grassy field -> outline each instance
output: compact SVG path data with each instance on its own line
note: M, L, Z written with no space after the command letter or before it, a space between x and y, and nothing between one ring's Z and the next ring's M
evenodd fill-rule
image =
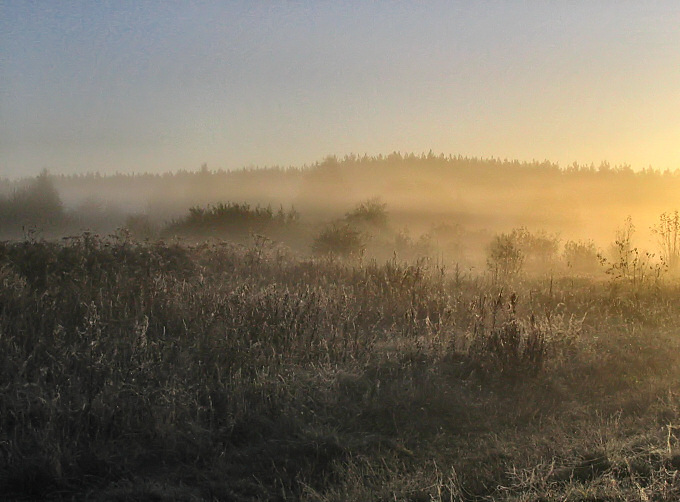
M680 496L680 341L680 286L669 280L629 281L625 278L534 277L502 281L488 274L466 275L425 260L412 262L300 258L277 246L216 243L188 246L158 242L137 243L125 237L103 239L88 234L59 242L30 241L0 243L0 492L7 499L178 500L510 500L678 500Z

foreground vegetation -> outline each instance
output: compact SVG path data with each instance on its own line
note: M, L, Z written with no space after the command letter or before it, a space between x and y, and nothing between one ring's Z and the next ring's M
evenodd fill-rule
M669 282L636 282L612 276L605 280L511 277L500 283L497 274L470 276L442 269L427 261L411 262L298 258L264 240L251 247L222 243L193 246L131 241L123 236L103 240L89 234L57 243L29 241L0 244L0 493L15 499L56 498L195 500L675 500L680 496L678 439L680 434L678 311L680 288Z

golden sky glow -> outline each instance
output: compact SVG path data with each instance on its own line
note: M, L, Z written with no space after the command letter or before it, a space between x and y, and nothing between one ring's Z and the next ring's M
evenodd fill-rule
M206 161L211 167L238 168L249 165L298 165L314 162L329 154L429 151L488 157L551 160L561 163L628 163L637 169L651 166L661 169L680 167L680 8L677 2L338 2L141 2L36 3L10 0L0 3L0 175L14 177L34 174L43 168L66 173L94 171L161 171L196 168Z

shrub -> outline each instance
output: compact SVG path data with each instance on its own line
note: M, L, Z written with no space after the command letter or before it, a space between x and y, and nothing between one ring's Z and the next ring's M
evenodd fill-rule
M525 227L514 229L511 235L524 256L524 264L526 268L535 271L544 271L550 268L555 262L559 245L559 238L555 235L550 235L544 231L540 231L532 233Z
M421 234L417 239L412 239L406 228L396 234L394 240L394 250L402 258L407 259L414 259L431 256L434 249L432 235L427 233Z
M593 241L570 241L565 242L563 254L563 259L569 269L575 273L586 274L595 274L600 268L600 261L598 257L598 252Z
M600 255L601 264L606 267L606 273L610 275L616 280L621 280L628 283L635 288L640 287L651 281L659 278L663 269L662 264L653 262L654 254L641 250L633 246L632 238L635 232L635 227L632 222L630 215L625 221L624 226L617 230L615 240L611 247L611 259Z
M366 243L365 236L358 230L346 223L338 222L325 226L314 240L312 246L312 250L317 254L323 255L348 257L362 254L365 249Z
M521 272L525 257L514 234L507 234L503 233L495 236L488 249L487 266L492 274L494 281L505 281L513 279Z
M167 236L178 235L182 236L201 237L211 236L244 238L251 233L264 233L277 227L289 226L298 222L300 216L293 207L289 211L285 211L281 208L275 213L269 205L265 208L257 206L253 208L247 203L220 203L206 208L196 207L190 208L187 216L171 223L162 231L162 235Z
M364 226L371 227L375 229L386 229L388 221L386 209L386 204L381 202L379 198L371 198L359 204L351 211L345 214L345 221L351 225Z
M659 224L651 228L652 232L658 236L658 240L661 251L660 255L662 260L669 270L675 270L680 262L680 216L677 210L672 213L662 213L659 218Z

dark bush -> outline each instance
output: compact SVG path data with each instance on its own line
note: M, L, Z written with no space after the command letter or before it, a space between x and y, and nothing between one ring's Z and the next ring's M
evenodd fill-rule
M222 238L229 237L241 239L253 233L264 234L277 228L292 226L298 222L300 216L293 207L288 211L284 211L282 207L275 213L270 206L265 208L257 206L253 208L249 204L229 203L220 203L206 208L194 207L190 208L188 215L167 225L160 234L165 237L174 236L205 237L213 236Z
M345 257L355 256L359 255L364 251L366 244L365 236L358 230L346 223L332 223L324 228L314 240L312 248L315 253L321 255L335 255Z

